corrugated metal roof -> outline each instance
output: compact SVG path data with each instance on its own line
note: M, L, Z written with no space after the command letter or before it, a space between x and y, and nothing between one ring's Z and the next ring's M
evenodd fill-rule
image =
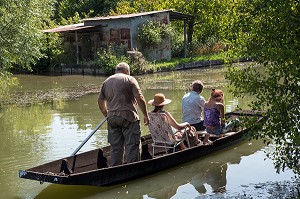
M177 12L175 12L171 10L162 10L158 11L144 12L129 14L113 16L101 17L97 17L85 19L82 21L96 21L107 20L120 19L124 19L138 17L143 16L160 13L165 12L170 12L170 18L178 19L183 18L190 18L193 16Z
M157 11L145 12L137 13L122 15L113 16L101 17L97 17L85 19L84 18L83 22L88 21L98 21L107 20L124 19L138 17L143 16L160 13L165 12L169 12L170 14L170 20L182 20L192 18L194 17L191 15L181 13L172 11L173 10L159 10L161 11ZM43 32L65 32L79 30L96 27L94 26L85 26L84 23L77 23L79 24L74 24L70 25L62 26L55 28L51 29L43 30Z
M43 30L43 32L65 32L78 30L90 28L95 27L93 26L85 26L84 23L77 23L79 24L74 24L70 25L62 26L55 28L51 29Z

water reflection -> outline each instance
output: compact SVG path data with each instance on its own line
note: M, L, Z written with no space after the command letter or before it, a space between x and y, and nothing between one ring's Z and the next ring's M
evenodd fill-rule
M253 142L246 142L240 145L229 148L222 152L214 153L212 156L206 157L198 162L192 164L182 168L182 176L176 176L176 180L180 178L185 179L185 183L183 180L182 182L169 187L169 194L168 198L184 198L188 191L184 188L191 189L193 194L197 193L197 197L205 194L207 195L211 195L216 193L220 194L225 192L227 188L227 173L228 167L239 164L242 158L250 155L261 149L265 145L259 141ZM162 198L160 192L166 192L163 190L161 190L147 195L156 198ZM186 173L185 170L187 170L192 173Z
M265 145L259 141L253 142L245 142L239 145L234 146L227 149L222 152L218 152L173 169L170 169L154 175L119 185L105 188L101 187L70 186L50 185L39 194L37 198L81 198L85 197L90 198L129 198L127 199L140 198L143 194L143 198L194 198L203 194L213 194L217 192L221 193L226 190L227 180L227 168L237 164L240 162L242 157L245 157L250 155L261 149Z
M10 106L2 111L0 123L0 130L1 134L0 145L0 157L14 157L17 159L21 158L24 160L22 157L15 157L20 149L27 151L28 153L32 153L36 152L41 153L47 150L47 144L45 143L46 135L48 132L48 127L51 123L52 116L50 112L50 106L40 106L24 107L22 108L14 106ZM40 155L43 156L43 154Z
M21 182L16 177L16 172L20 169L20 165L26 167L33 166L33 164L30 157L38 155L38 159L33 163L38 164L45 162L46 158L46 151L50 149L47 143L47 139L48 127L51 123L51 115L49 106L38 106L27 107L19 108L21 107L11 106L1 110L0 125L0 166L1 170L0 175L0 192L3 197L0 198L7 198L15 193L16 185L20 184L15 182Z

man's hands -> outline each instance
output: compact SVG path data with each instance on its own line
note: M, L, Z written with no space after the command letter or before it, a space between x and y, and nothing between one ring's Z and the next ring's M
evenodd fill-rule
M147 125L149 124L150 117L149 119L148 113L145 117L144 115L144 124Z

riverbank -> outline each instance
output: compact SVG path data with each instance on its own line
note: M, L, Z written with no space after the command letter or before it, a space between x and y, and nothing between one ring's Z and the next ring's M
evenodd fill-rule
M205 67L211 67L224 65L227 62L221 58L225 55L220 54L216 59L212 59L216 56L207 56L205 60L203 56L199 58L186 58L176 59L168 61L160 62L149 63L143 66L144 68L139 73L140 75L152 73L161 72L181 70L186 70ZM58 67L51 68L49 72L50 74L61 75L87 75L102 76L106 74L101 70L97 64L69 64L67 65L62 65ZM230 61L232 63L246 62L250 62L254 60L248 58L237 58Z
M4 97L0 97L0 105L3 106L7 105L28 106L36 104L46 103L50 103L55 101L64 100L74 100L79 98L85 95L99 93L99 84L89 84L87 85L80 85L82 86L75 85L71 87L55 89L44 90L32 91L26 91L10 92L8 96ZM224 60L205 60L203 61L197 61L179 64L174 67L170 68L163 68L153 73L169 72L171 71L188 70L200 68L218 67L222 67L224 64ZM77 65L77 70L69 69L65 71L69 72L61 72L61 70L57 71L58 73L52 73L57 75L59 72L60 76L80 74L81 75L85 74L84 68L80 68L79 69ZM250 61L247 59L236 60L236 63L241 62L241 63ZM105 76L101 72L98 76ZM93 72L91 75L96 76ZM89 72L90 70L86 68Z

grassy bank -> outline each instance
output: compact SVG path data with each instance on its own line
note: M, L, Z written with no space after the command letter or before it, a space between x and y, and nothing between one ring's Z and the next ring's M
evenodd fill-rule
M226 58L226 53L222 52L221 53L205 55L196 56L192 57L184 58L173 58L170 60L155 61L146 63L146 67L145 65L146 70L158 71L163 70L174 70L178 65L186 63L203 61L218 60L225 60Z

